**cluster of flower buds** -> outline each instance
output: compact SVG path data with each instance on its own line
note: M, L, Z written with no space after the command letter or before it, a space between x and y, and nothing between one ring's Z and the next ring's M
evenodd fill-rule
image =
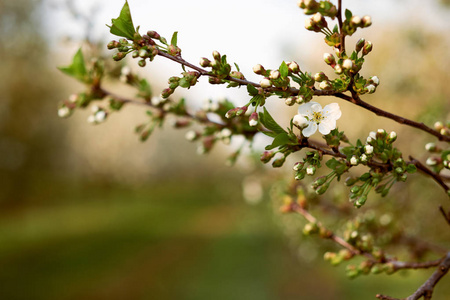
M434 128L442 135L446 136L450 136L450 121L447 121L445 125L444 123L438 121L434 124Z
M432 168L434 172L438 173L444 169L450 169L450 148L444 149L435 143L431 142L424 145L427 152L434 154L426 159L426 164ZM437 122L434 127L442 133L440 134L445 133L446 128L448 131L448 127L443 125L441 122Z
M316 32L320 32L325 28L328 26L327 21L326 21L324 16L319 12L317 12L310 18L305 19L305 28L308 30Z
M107 111L104 109L96 105L93 105L92 108L92 115L89 115L88 120L87 118L88 123L95 124L103 123L106 119L108 115Z
M374 93L380 82L378 77L377 76L373 76L369 78L369 79L364 87L364 91L368 92L370 94Z
M313 176L316 172L317 168L320 167L320 161L322 160L322 156L318 151L314 151L312 152L308 152L307 151L306 156L302 162L296 162L293 167L293 169L295 172L294 178L297 180L302 180L306 175Z
M333 19L336 17L337 13L337 9L335 5L329 1L322 1L318 2L314 0L299 0L298 2L298 6L302 9L303 9L305 14L307 15L311 15L316 13L319 12L325 16L331 17Z

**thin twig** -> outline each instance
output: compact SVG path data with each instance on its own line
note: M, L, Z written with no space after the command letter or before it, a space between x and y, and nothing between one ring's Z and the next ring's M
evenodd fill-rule
M422 163L411 156L409 156L409 158L411 161L417 168L419 170L425 174L431 177L448 193L448 192L450 188L449 188L438 174L432 171L424 165Z
M439 207L439 208L444 218L449 225L450 225L450 212L448 213L447 214L442 206Z

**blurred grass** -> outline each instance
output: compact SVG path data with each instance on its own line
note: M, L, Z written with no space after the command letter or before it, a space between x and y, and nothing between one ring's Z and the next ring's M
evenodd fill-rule
M241 199L237 176L227 178L217 185L217 178L190 179L185 181L177 179L154 182L137 188L83 182L62 184L55 178L55 184L46 191L46 195L58 195L58 203L32 206L2 215L0 223L0 299L20 300L28 299L201 299L370 299L380 292L404 297L424 281L430 272L419 272L408 275L372 276L350 281L344 277L344 267L332 268L319 260L313 263L301 261L281 233L269 203L250 206ZM446 299L446 293L440 292L435 299ZM443 289L449 289L447 284L442 283Z

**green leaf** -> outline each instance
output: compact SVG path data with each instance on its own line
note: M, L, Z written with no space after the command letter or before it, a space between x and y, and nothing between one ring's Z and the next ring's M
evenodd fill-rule
M272 117L266 109L264 106L264 113L262 114L262 118L260 118L261 123L268 129L278 134L285 133L287 134L287 132L283 130L283 129Z
M171 45L176 46L177 46L177 36L178 32L177 31L173 33L171 40Z
M341 163L334 158L332 158L326 162L326 166L331 169L333 170L337 169L335 168L341 164Z
M238 72L240 72L240 69L237 63L234 63L235 66Z
M64 67L58 67L59 70L68 75L73 77L82 82L88 83L89 79L87 75L87 72L84 60L84 57L80 47L73 58L72 63L70 66Z
M338 25L336 24L333 29L333 33L338 33L339 31Z
M134 38L134 34L136 33L131 16L129 6L127 1L125 1L125 3L122 9L118 18L114 19L112 19L112 24L111 26L107 25L110 29L110 33L114 34L115 35L127 38L131 40L135 39Z
M352 12L350 10L346 9L345 12L345 16L346 20L350 20L352 16Z
M406 171L411 174L416 172L417 170L416 166L413 164L408 164L406 168Z
M253 85L249 84L247 86L247 90L249 94L249 95L254 96L258 95L259 92L258 91Z
M279 70L282 78L286 78L288 76L289 70L289 69L286 63L285 64L284 60L280 66Z
M325 41L328 45L333 47L334 46L340 43L340 37L338 33L336 32L331 35L325 37Z
M272 144L265 147L265 150L270 150L274 148L288 144L290 141L289 135L285 132L284 132L275 136L274 140L273 140Z

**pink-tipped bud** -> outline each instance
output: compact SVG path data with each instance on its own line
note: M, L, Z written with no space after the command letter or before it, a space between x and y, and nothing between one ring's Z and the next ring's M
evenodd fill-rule
M290 62L288 65L289 71L293 72L291 73L296 73L300 72L300 70L299 65L295 62Z
M275 153L271 151L264 151L260 158L260 159L263 163L267 163L268 162L274 157Z
M355 51L358 53L363 47L365 43L365 39L363 38L362 38L358 40L355 47Z
M275 80L280 78L281 76L280 72L277 70L272 70L270 73L269 77L271 80Z
M366 42L365 43L363 49L363 55L366 55L371 52L373 48L373 44L369 41L368 41Z
M266 71L262 65L260 64L258 64L253 67L253 72L259 75L265 74L266 72Z
M362 19L362 26L364 27L368 27L372 25L372 21L370 16L364 16Z
M259 122L258 119L258 114L255 112L254 112L250 115L249 120L249 125L253 127L257 126Z
M211 61L209 59L202 57L204 58L201 58L199 64L201 65L199 66L206 67L210 67Z
M324 53L323 58L326 64L327 64L333 67L337 64L336 63L335 59L333 55L329 53Z
M217 51L213 51L212 55L215 60L219 61L221 58L221 56L219 52Z

